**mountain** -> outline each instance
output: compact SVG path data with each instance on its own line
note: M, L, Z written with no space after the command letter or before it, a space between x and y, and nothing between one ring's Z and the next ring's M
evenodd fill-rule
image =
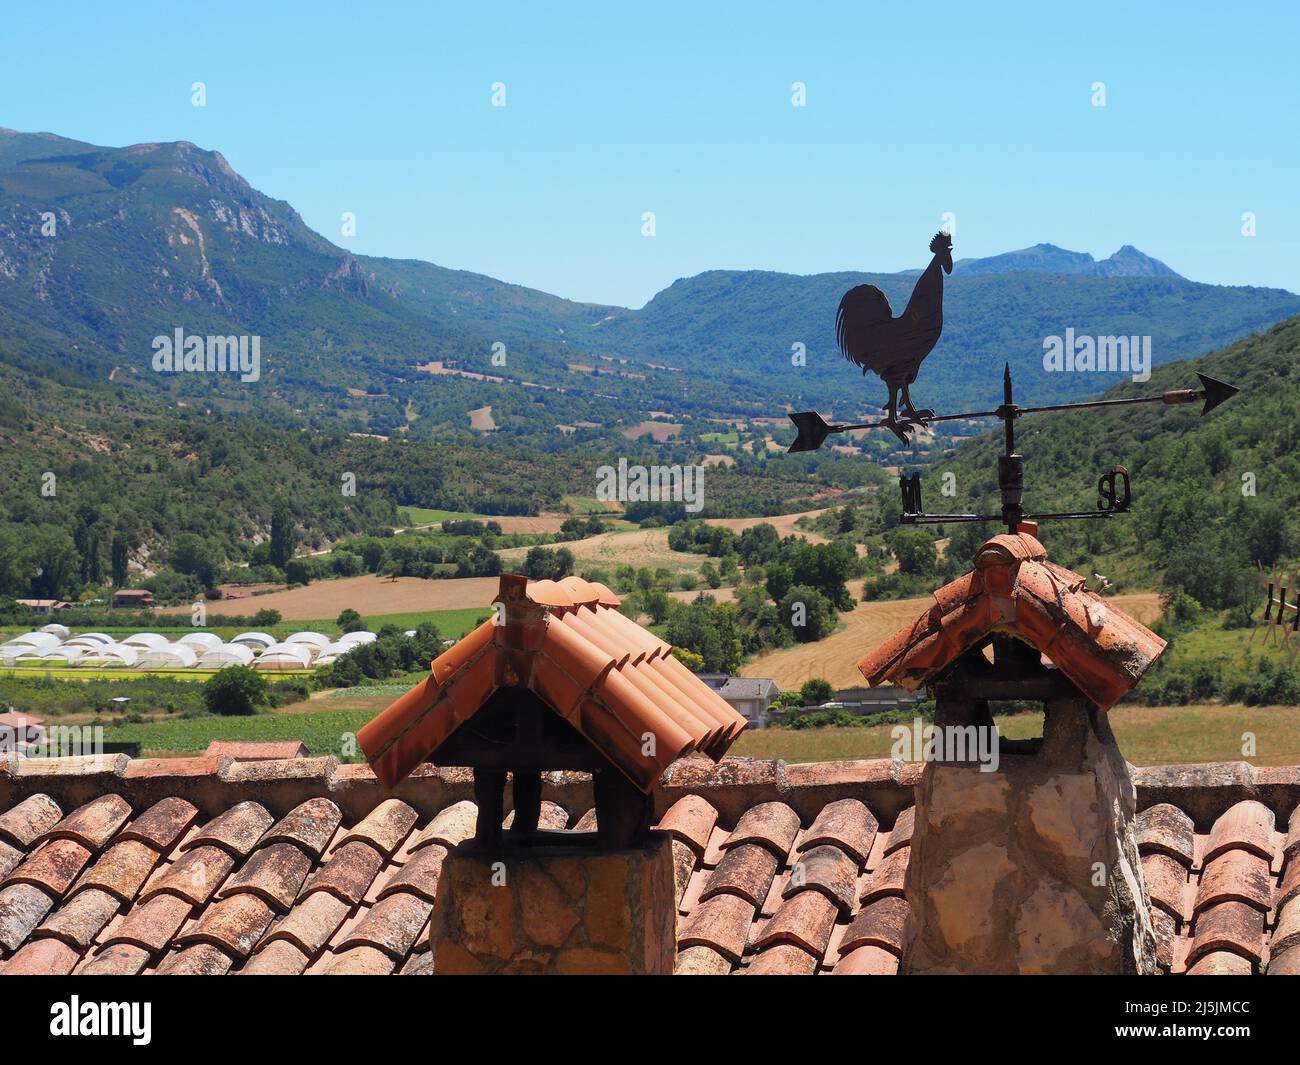
M353 255L308 228L292 206L253 189L219 153L182 142L103 148L47 134L0 130L0 361L69 382L107 381L185 402L256 410L341 430L435 438L469 435L468 411L490 406L497 440L549 450L584 447L666 410L691 433L708 432L711 417L750 417L809 407L850 417L884 400L881 382L862 378L834 349L834 309L846 288L867 281L881 286L899 314L909 297L915 273L791 275L756 271L712 271L675 282L638 310L581 303L430 263ZM1043 371L1043 338L1064 333L1149 336L1155 363L1198 355L1300 312L1300 297L1280 290L1197 285L1128 246L1104 261L1042 244L1021 252L962 262L946 283L945 333L915 385L918 402L948 409L995 400L1003 361L1012 361L1025 400L1083 399L1114 382L1114 375ZM257 336L263 363L256 383L228 375L159 373L152 368L155 340L179 330L194 337ZM807 364L791 359L802 344ZM917 265L929 259L919 240Z
M1185 280L1164 263L1146 255L1131 245L1125 245L1105 260L1097 261L1088 253L1074 252L1044 242L1028 248L984 258L958 260L954 265L954 277L1023 272L1063 274L1097 277L1165 277Z

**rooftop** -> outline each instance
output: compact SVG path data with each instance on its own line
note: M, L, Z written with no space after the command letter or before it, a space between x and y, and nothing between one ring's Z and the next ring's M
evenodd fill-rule
M498 688L528 689L568 723L643 793L649 793L664 769L675 759L696 751L719 758L746 727L746 720L672 655L670 645L618 612L619 598L603 585L572 576L560 581L530 581L516 574L502 577L493 616L432 662L429 678L391 705L358 732L358 741L383 782L393 785L438 751L457 729L479 711Z
M340 765L333 757L241 762L228 756L141 761L114 754L100 759L0 760L0 973L429 973L428 924L446 851L472 833L476 814L469 771L420 767L391 791L366 766ZM912 794L922 766L885 760L807 764L691 757L672 765L653 790L658 827L672 836L679 895L679 973L893 974L899 968L907 906L902 885L910 853ZM1300 973L1300 767L1256 768L1240 762L1136 769L1140 847L1164 969L1173 973ZM543 821L549 828L585 830L592 826L591 780L580 773L545 774Z
M1037 650L1099 707L1107 709L1132 688L1165 649L1165 641L1086 586L1084 577L1049 561L1044 546L1031 534L1024 532L994 536L975 553L973 570L934 592L934 604L911 625L900 630L860 661L859 669L873 687L890 681L913 691L933 681L965 653L995 634L1013 635Z

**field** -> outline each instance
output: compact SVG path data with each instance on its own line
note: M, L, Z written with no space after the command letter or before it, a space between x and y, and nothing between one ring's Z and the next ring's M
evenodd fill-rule
M472 609L476 606L486 610L497 592L500 582L494 577L429 580L412 577L387 578L372 574L319 581L308 585L239 600L237 610L250 615L261 609L275 609L287 620L306 622L316 619L330 619L330 626L342 610L349 607L358 610L367 621L389 615L425 615L431 612ZM160 609L161 615L188 615L189 605Z
M446 521L465 520L497 523L505 534L518 533L530 534L557 533L569 514L545 514L534 516L496 516L413 507L403 507L398 510L399 519L409 526L420 527L439 524Z
M809 532L796 528L796 522L803 518L814 518L825 512L825 508L799 513L768 517L746 518L714 518L706 519L707 524L729 529L738 534L749 528L762 524L768 524L774 527L778 535L783 538L793 535L803 537L813 544L820 544L828 542L826 538L817 533Z
M1154 765L1243 760L1260 765L1300 765L1300 707L1248 707L1237 705L1194 705L1183 707L1153 707L1119 706L1108 713L1122 754L1134 765ZM768 729L746 731L731 749L731 754L799 762L890 757L892 725L863 728L827 728L802 730ZM1025 713L996 719L1002 736L1015 739L1042 735L1042 713ZM1242 746L1244 733L1255 735L1257 756L1243 759Z
M204 751L212 740L302 740L312 755L333 754L347 761L360 760L355 748L354 733L373 717L377 710L351 710L343 709L294 713L266 713L248 717L203 717L104 727L105 743L140 743L143 757L190 755Z
M858 603L852 612L842 617L840 628L824 640L769 652L749 661L740 671L743 676L773 678L782 689L797 688L812 677L823 677L836 688L858 687L865 682L855 665L859 660L898 629L914 621L933 601L931 597ZM1159 614L1159 598L1156 592L1112 596L1107 600L1141 621L1148 622Z
M1121 705L1109 713L1111 724L1124 756L1136 766L1242 760L1242 735L1254 734L1257 754L1244 760L1261 765L1300 765L1300 707L1193 706L1151 708ZM105 741L139 742L145 756L202 752L211 739L301 739L313 754L353 755L346 743L359 728L406 689L406 684L388 684L325 694L276 712L249 717L176 719L105 728ZM730 750L733 755L801 762L890 757L892 725L863 728L850 727L800 730L768 729L747 731ZM1042 714L1029 713L997 718L1001 733L1010 739L1041 735Z
M665 568L675 573L698 570L706 557L668 549L668 529L653 529L605 533L560 545L570 550L579 564L576 568L581 571L581 563L594 563L611 571L621 565L629 565L634 567ZM503 549L498 553L507 566L520 563L529 549L525 547Z

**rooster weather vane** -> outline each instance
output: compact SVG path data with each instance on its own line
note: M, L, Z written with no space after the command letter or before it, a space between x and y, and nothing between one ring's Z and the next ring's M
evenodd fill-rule
M903 512L899 520L906 524L1000 521L1014 534L1023 520L1105 518L1129 511L1132 498L1128 470L1115 465L1098 480L1098 510L1031 514L1023 510L1023 458L1015 450L1015 421L1024 414L1154 403L1181 405L1203 400L1202 416L1240 391L1236 387L1198 372L1201 389L1175 389L1154 395L1022 408L1014 402L1010 364L1004 365L1002 405L992 410L946 414L915 408L909 391L926 356L933 350L942 332L943 274L953 272L951 235L941 231L929 243L934 257L919 278L904 313L896 319L885 295L877 286L863 284L850 289L841 299L836 318L836 339L846 359L879 375L890 390L885 419L867 423L829 424L815 411L789 414L798 432L789 452L817 450L829 435L858 430L889 429L907 447L915 430L936 422L995 417L1003 422L1005 451L998 459L998 480L1002 504L1000 514L927 514L922 510L920 472L900 476ZM904 409L897 408L900 392Z
M889 389L886 419L878 425L891 429L905 445L909 442L908 434L929 421L935 411L915 408L909 390L925 357L934 349L943 329L943 275L953 270L952 245L949 234L941 231L932 238L928 249L935 255L918 280L903 315L895 319L886 295L875 285L865 284L852 287L841 299L836 316L836 341L845 358L862 368L864 376L869 369L880 376ZM900 391L906 409L900 420L897 403Z

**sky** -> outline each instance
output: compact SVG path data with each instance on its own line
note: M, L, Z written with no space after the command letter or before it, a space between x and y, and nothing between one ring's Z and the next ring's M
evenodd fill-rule
M1294 76L1300 3L1200 2L1044 4L954 3L508 3L73 3L5 0L0 7L0 127L48 131L106 146L185 139L219 152L259 190L292 204L312 228L355 253L430 260L584 301L638 307L676 279L712 269L762 269L804 274L845 270L890 271L925 266L930 236L954 220L954 257L984 256L1045 242L1103 257L1130 243L1196 281L1300 289L1300 80ZM355 234L342 234L343 213L355 215ZM205 85L205 106L194 106L194 82Z

